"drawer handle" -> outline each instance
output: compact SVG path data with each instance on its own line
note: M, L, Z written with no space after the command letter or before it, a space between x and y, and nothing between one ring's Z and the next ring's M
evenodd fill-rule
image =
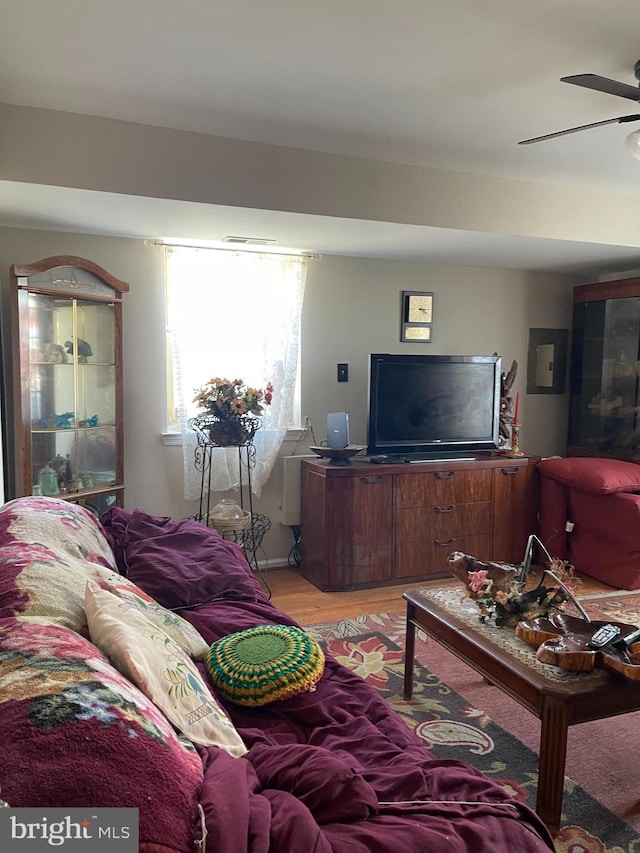
M521 469L519 468L501 468L501 473L505 475L517 475Z
M450 505L448 506L436 506L435 508L435 512L440 514L449 513L455 510L456 506L454 505Z
M454 544L454 539L452 537L451 539L445 540L434 540L434 545L438 547L450 547Z
M454 471L451 471L447 472L436 472L435 475L436 479L442 480L454 478L456 472Z
M376 477L361 477L360 479L362 483L367 484L374 484L379 483L383 481L383 476L378 476Z

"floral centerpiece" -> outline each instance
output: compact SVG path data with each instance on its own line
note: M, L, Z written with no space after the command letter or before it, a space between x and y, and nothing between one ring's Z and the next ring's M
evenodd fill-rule
M555 557L551 560L538 585L527 588L521 567L503 563L481 561L460 552L454 552L448 556L448 566L453 575L463 583L466 595L477 603L481 622L492 618L497 626L514 626L520 621L546 616L553 610L559 610L568 599L576 603L564 580L571 580L577 583L572 565ZM544 586L545 577L552 578L553 586Z
M259 418L264 412L264 405L271 405L274 387L270 381L264 390L250 386L241 379L233 379L214 377L197 390L193 400L204 411L203 415L193 419L195 428L206 431L212 443L222 446L233 445L241 445L249 442L261 424Z
M249 414L257 416L262 415L264 410L262 402L269 406L272 402L273 386L269 381L265 391L249 386L241 379L230 380L226 378L214 377L198 389L193 401L199 404L202 408L223 419Z

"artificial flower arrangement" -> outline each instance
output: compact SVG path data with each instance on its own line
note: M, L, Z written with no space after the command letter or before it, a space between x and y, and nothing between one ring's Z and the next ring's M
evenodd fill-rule
M568 599L582 610L564 581L580 582L575 576L573 567L559 558L551 558L548 567L543 573L538 585L526 588L527 567L495 562L483 562L461 552L454 552L448 556L448 566L453 575L463 583L467 597L475 601L479 610L479 617L482 622L493 619L497 626L514 626L521 621L546 616L553 610L559 610ZM553 586L544 586L544 578L551 578Z
M247 385L242 379L232 379L214 377L198 389L192 401L211 414L221 419L230 419L248 415L261 416L264 411L263 405L270 405L273 397L273 384L269 382L264 391Z

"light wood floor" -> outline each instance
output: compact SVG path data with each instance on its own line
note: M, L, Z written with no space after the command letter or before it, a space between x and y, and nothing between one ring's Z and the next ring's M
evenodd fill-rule
M272 591L272 602L303 626L376 613L404 610L405 604L401 594L409 587L441 586L445 584L459 585L454 578L411 584L405 584L345 592L323 592L302 577L297 569L291 568L269 569L267 579ZM581 595L610 591L611 587L582 575Z

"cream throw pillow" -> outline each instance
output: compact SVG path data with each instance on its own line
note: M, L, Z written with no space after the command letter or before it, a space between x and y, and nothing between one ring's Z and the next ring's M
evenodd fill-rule
M197 744L218 746L237 758L246 753L247 749L225 712L216 702L196 667L183 650L167 633L151 621L144 613L93 581L87 580L85 602L87 621L92 642L109 657L116 668L132 682L161 709L174 726Z
M95 574L100 586L107 588L130 606L144 613L148 619L160 628L167 634L191 657L198 660L205 660L209 650L209 646L194 626L182 617L162 606L135 584L124 577L108 570L97 567Z

